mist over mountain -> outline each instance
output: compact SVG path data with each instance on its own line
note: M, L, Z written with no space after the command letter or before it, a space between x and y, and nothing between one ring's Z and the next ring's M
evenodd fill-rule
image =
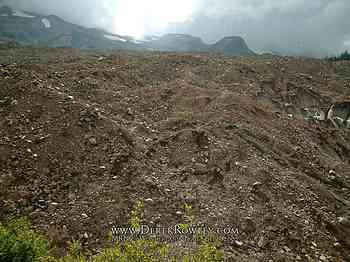
M20 9L46 14L54 14L70 22L85 26L102 28L114 33L132 35L138 37L142 35L161 35L165 33L188 34L202 38L205 43L213 43L226 36L238 35L243 37L251 48L259 53L268 51L296 55L323 56L333 54L350 48L350 20L347 16L350 12L350 2L346 0L316 0L312 1L298 0L266 0L262 1L250 0L222 0L218 1L206 0L171 1L165 0L161 1L157 0L140 1L134 0L127 1L115 0L79 0L71 1L63 0L59 1L51 0L46 1L36 0L3 0L2 3Z
M153 36L143 37L143 39L137 39L131 36L120 35L111 33L105 30L96 28L89 28L70 23L54 15L44 15L16 9L5 5L0 7L0 44L7 46L11 43L16 45L38 47L60 47L92 49L131 49L169 51L169 52L210 53L220 54L228 56L246 56L255 54L248 47L243 38L236 36L225 38L212 45L205 44L201 38L183 34L166 34L160 37Z
M208 42L214 42L219 38L226 35L240 35L246 39L250 47L258 51L273 51L282 53L295 55L297 54L315 56L322 56L341 51L350 48L350 19L347 18L350 11L350 2L345 0L337 0L333 1L321 0L312 1L296 0L290 1L286 0L282 1L267 0L263 1L255 1L251 0L245 1L241 0L229 1L225 0L217 1L202 0L197 12L190 21L174 24L168 27L168 31L173 31L198 35ZM207 8L210 4L211 8Z

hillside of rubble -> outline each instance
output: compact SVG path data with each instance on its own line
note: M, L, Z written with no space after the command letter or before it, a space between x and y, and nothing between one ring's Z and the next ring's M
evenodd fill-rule
M200 223L216 226L230 225L239 229L238 237L221 243L228 261L350 261L350 133L348 129L337 129L326 121L315 121L313 114L328 107L334 102L350 100L350 63L304 58L281 57L268 55L230 58L216 55L126 51L95 51L60 48L56 49L4 48L0 49L0 220L12 216L26 216L60 248L65 249L68 241L75 238L92 251L108 245L107 235L112 225L121 226L128 223L132 209L139 200L144 203L144 220L146 224L168 226L184 221L184 204L191 205Z

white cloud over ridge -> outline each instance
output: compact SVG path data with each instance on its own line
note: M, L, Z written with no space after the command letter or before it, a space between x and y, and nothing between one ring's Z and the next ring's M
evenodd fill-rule
M208 42L214 42L225 36L232 35L240 35L246 39L249 46L256 50L266 51L270 50L279 51L295 54L304 54L318 56L333 54L350 47L350 21L348 17L350 13L350 0L344 0L208 0L74 0L2 0L17 8L47 14L55 14L71 22L91 27L101 27L115 33L129 34L134 35L163 33L167 32L186 33L201 37Z

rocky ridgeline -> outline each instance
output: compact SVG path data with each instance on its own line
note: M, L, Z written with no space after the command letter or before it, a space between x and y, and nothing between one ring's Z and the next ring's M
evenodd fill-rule
M0 42L14 41L22 45L26 45L46 47L60 47L83 48L108 49L112 48L127 49L145 49L178 52L213 52L231 56L250 55L254 54L248 47L245 42L241 37L233 37L225 38L213 45L207 45L199 38L188 35L176 34L170 34L159 37L146 37L142 40L137 40L130 37L113 34L99 29L84 28L84 27L69 23L58 17L53 15L48 16L26 12L13 10L3 5L0 9Z

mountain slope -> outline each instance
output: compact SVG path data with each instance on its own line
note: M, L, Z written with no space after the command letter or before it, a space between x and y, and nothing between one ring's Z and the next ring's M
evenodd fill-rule
M184 52L204 52L208 51L209 47L209 46L202 42L204 41L198 37L194 37L190 35L180 34L167 34L155 40L153 40L145 44L150 48L151 48L163 51Z
M107 49L110 48L133 49L148 49L164 51L183 52L212 52L221 53L227 55L249 55L253 54L246 45L243 39L239 41L229 41L223 40L212 46L206 44L199 38L188 35L176 34L168 34L161 37L147 37L142 41L135 40L131 37L112 34L100 29L90 29L67 22L55 15L45 16L11 9L3 6L0 10L0 42L15 41L23 45L58 47L87 48Z
M12 15L4 14L0 15L0 41L8 41L13 40L21 44L26 45L58 47L91 48L136 48L134 43L126 41L114 41L105 36L107 33L102 30L93 29L89 29L73 24L69 23L58 17L53 15L45 16L23 12L13 11Z
M249 49L246 43L242 37L233 36L231 37L226 37L222 39L210 47L211 50L215 52L221 53L228 56L233 55L252 55L255 53Z
M267 56L233 58L203 54L192 54L116 51L108 57L94 50L21 48L0 51L0 220L6 215L27 216L54 240L59 247L65 247L70 239L79 239L85 247L96 248L109 244L107 236L112 226L127 226L134 205L139 200L144 203L142 219L146 225L165 227L181 223L188 217L184 204L191 206L196 223L218 228L227 227L239 230L239 234L220 234L229 261L350 261L350 131L345 129L337 129L326 123L306 119L305 109L327 107L332 99L345 100L350 96L350 89L346 87L350 63L328 63L323 60Z

